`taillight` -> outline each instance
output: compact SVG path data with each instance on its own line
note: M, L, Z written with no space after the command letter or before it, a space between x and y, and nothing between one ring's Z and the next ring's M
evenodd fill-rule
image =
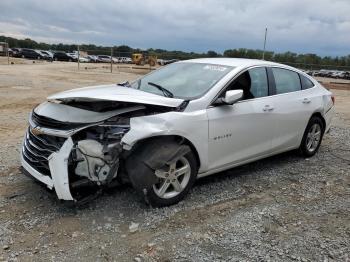
M334 95L331 95L331 99L334 106L335 104L335 99Z

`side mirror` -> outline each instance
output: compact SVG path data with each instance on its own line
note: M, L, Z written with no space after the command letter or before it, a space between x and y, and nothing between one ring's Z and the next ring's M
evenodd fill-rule
M217 104L226 104L231 105L238 101L239 100L243 97L243 90L228 90L230 91L226 91L225 96L224 98L218 98L218 100L214 103Z
M224 103L231 105L238 101L239 100L243 97L243 90L230 90L225 93Z

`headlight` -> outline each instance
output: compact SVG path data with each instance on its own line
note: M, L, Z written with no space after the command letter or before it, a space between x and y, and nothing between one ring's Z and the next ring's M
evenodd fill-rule
M101 123L82 130L76 134L75 139L77 141L85 139L92 139L98 141L102 143L110 143L119 142L126 132L128 132L130 128L130 119L121 117L113 117Z

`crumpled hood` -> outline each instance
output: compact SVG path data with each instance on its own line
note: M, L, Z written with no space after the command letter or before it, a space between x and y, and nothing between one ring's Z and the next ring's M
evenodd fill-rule
M46 117L57 120L62 122L79 123L93 123L102 121L117 115L129 112L140 110L146 108L142 105L132 106L114 110L106 112L95 112L82 109L62 104L59 104L48 101L41 104L34 109L34 112L38 115Z
M171 107L176 107L180 105L184 100L183 99L169 98L135 89L117 85L99 85L101 86L96 86L74 89L62 92L52 95L47 98L50 100L72 100L72 99L81 101L98 100L116 101L143 104L155 105Z

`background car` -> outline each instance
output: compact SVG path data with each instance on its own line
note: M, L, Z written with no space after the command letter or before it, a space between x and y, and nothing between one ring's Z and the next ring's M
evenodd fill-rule
M104 55L98 55L97 58L98 58L98 62L109 63L110 63L111 59L110 56Z
M72 57L72 56L64 52L58 51L60 52L55 52L53 56L53 60L56 61L63 61L74 62L72 61L76 62L77 60L77 58L76 57Z
M77 60L78 58L78 53L76 52L67 52L66 54L71 57Z
M8 48L8 54L11 58L13 55L13 50L10 48Z
M96 56L98 57L98 62L109 63L111 63L111 59L113 63L118 63L118 59L115 58L107 55L100 55Z
M118 58L118 63L131 64L132 63L132 59L129 57L118 57L117 60Z
M87 58L88 60L89 58L89 62L93 62L94 63L98 62L98 57L94 55L88 55Z
M84 57L80 56L79 58L79 62L84 63L86 63L91 62L89 61L91 60L86 57Z
M19 48L11 48L12 52L12 56L15 57L20 57L20 55L21 49Z
M31 49L23 48L20 51L19 56L22 58L36 59L40 60L41 59L45 59L45 56L39 52L35 50Z
M44 54L51 60L53 60L53 53L49 51L45 50L40 50L40 52Z
M52 61L53 57L48 54L47 52L40 50L34 50L37 52L41 54L44 60L51 61Z

